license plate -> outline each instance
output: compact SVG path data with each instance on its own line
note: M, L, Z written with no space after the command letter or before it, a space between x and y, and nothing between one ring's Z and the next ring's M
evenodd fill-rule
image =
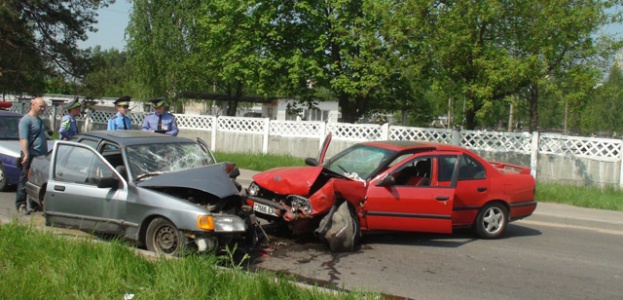
M253 207L254 211L264 214L278 217L279 216L277 213L277 209L271 207L267 205L262 204L255 202Z

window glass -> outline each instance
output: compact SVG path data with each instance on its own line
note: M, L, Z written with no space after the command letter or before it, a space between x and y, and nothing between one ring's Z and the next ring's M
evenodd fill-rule
M18 127L19 122L20 118L18 117L5 117L3 116L0 120L0 139L5 140L19 140Z
M477 161L473 158L467 155L463 155L464 159L462 160L460 169L459 170L459 180L467 180L482 179L486 178L486 174L484 166Z
M105 143L107 144L104 144L101 151L102 153L108 151L115 151L119 150L119 147L116 145Z
M98 141L89 139L83 139L79 141L81 143L89 146L95 149L97 149Z
M431 166L432 166L430 157L425 158L419 158L409 161L405 165L401 166L399 170L395 173L394 177L395 181L395 185L402 186L430 186Z
M93 152L85 148L59 144L54 169L54 179L58 181L85 184L96 185L102 177L112 177L113 173Z
M438 159L438 181L442 182L445 181L450 181L452 178L452 176L457 158L457 156L440 156Z
M367 179L381 166L387 164L387 160L391 158L395 153L395 151L363 145L355 145L340 153L323 164L324 167L339 174L349 174L363 179Z
M135 177L160 174L166 172L177 171L197 168L214 164L211 156L204 149L200 144L196 143L185 143L152 144L128 146L126 154L132 173Z

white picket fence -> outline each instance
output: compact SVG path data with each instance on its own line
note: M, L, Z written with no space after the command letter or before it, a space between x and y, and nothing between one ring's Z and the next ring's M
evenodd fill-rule
M617 177L612 183L623 187L623 169L621 165L623 140L617 139L573 136L549 133L507 132L468 130L461 131L449 129L410 127L390 125L337 123L328 123L316 121L278 121L265 118L256 118L175 114L180 130L188 129L212 132L212 141L211 146L215 147L215 133L241 133L261 136L263 140L261 152L267 154L269 137L294 137L317 138L320 144L329 131L333 134L333 139L352 142L382 140L418 140L457 144L474 151L517 153L530 156L530 166L536 179L537 155L550 155L571 158L581 158L599 162L614 163L619 170ZM77 119L86 123L104 124L115 114L111 112L93 111ZM65 112L61 107L48 107L43 117L58 121ZM133 124L142 124L146 114L133 112L129 114Z

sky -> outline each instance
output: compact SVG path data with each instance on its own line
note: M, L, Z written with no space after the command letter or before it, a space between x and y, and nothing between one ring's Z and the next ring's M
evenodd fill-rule
M80 48L85 49L90 47L101 46L102 50L107 50L111 48L115 48L122 51L126 44L124 39L125 29L129 21L131 8L131 4L125 0L116 0L115 4L103 9L98 10L98 24L94 25L99 30L94 33L89 32L87 40L78 44Z

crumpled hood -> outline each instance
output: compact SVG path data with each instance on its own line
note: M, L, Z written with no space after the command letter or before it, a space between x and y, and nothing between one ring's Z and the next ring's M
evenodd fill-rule
M260 186L276 193L283 194L309 195L311 187L317 179L323 169L321 166L313 167L305 166L307 167L290 167L276 168L265 171L253 176L253 180Z
M216 196L222 198L238 194L238 190L228 175L220 164L209 166L194 169L178 171L178 172L165 173L148 179L137 184L137 186L146 188L153 187L179 187L199 190Z

